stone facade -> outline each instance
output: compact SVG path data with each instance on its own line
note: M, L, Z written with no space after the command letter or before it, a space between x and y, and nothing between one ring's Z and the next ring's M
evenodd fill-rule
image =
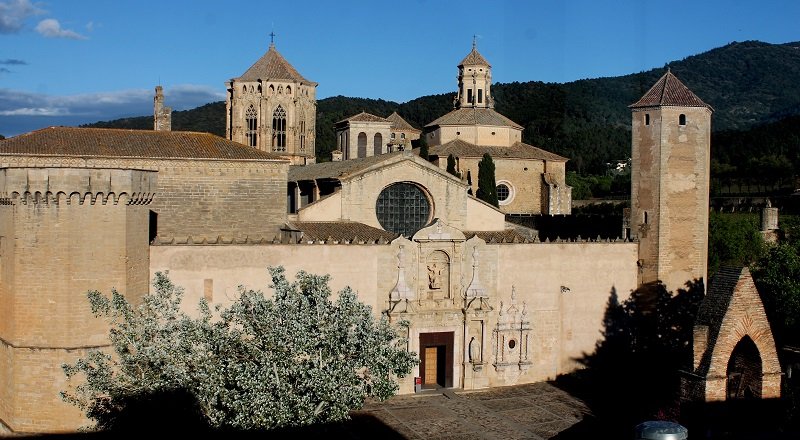
M241 76L226 82L226 137L231 140L266 151L277 153L290 159L293 164L312 163L315 159L316 107L315 95L317 83L307 80L294 69L271 44L267 52Z
M335 292L349 285L376 314L387 311L392 319L410 320L410 349L421 354L420 335L431 333L452 333L452 387L474 389L547 380L578 368L577 359L593 350L598 338L606 303L613 288L624 299L636 286L637 245L631 242L490 243L476 237L469 238L452 226L435 224L420 231L410 239L398 238L387 244L332 243L245 245L159 245L150 247L151 272L168 270L172 280L186 289L185 304L196 304L201 297L212 299L214 303L228 303L236 296L239 285L264 290L270 284L266 267L283 264L290 278L299 270L332 274L331 287ZM398 257L401 253L406 297L392 295L399 281ZM411 376L400 380L401 394L414 391L413 377L422 375L418 366ZM469 359L469 340L478 335L479 346L473 343L473 360ZM526 322L530 329L518 337L520 322ZM434 262L441 271L432 272L438 281L432 285L431 272ZM476 280L482 288L480 294L473 294ZM507 346L511 339L515 339L514 348Z
M335 133L337 145L337 150L341 151L343 155L342 160L354 159L380 155L389 152L392 122L384 118L363 112L335 124Z

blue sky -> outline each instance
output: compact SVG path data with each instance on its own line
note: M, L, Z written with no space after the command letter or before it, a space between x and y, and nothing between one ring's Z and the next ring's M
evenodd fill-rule
M494 82L530 81L567 82L579 79L621 75L646 70L736 41L757 40L773 43L800 41L800 0L752 1L727 0L681 1L620 0L600 1L445 1L423 0L314 1L98 0L0 0L0 134L10 136L50 125L69 125L152 113L153 86L164 85L167 104L180 111L224 98L224 81L240 75L267 50L272 30L278 50L306 77L319 83L317 99L339 95L382 99L403 102L424 95L453 92L455 88L456 65L469 51L475 34L479 50L492 64Z

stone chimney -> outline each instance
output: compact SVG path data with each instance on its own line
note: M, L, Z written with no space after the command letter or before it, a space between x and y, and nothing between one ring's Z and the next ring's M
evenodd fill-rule
M332 151L332 161L336 162L338 161L342 161L343 155L342 151L337 149L337 150Z
M158 85L155 89L154 106L154 131L171 131L171 113L172 111L170 107L164 107L164 99L162 86Z

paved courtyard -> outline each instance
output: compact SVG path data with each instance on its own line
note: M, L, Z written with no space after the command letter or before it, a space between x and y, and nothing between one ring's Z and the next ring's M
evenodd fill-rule
M354 412L353 416L372 416L403 438L431 440L460 439L538 439L561 438L570 431L575 431L580 423L592 418L591 412L584 403L562 390L548 383L532 384L469 392L448 390L434 393L395 397L385 402L368 404L362 410Z

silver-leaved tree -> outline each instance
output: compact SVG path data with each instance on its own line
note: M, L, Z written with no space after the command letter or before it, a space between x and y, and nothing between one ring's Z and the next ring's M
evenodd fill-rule
M228 307L217 307L214 311L202 300L195 316L186 315L180 307L183 291L160 272L155 275L153 291L136 307L114 290L110 299L95 290L88 295L95 316L109 320L111 350L91 352L73 365L62 366L72 387L61 395L66 401L78 406L98 429L126 428L143 422L141 415L159 415L170 420L192 421L207 427L238 430L269 429L345 420L350 410L360 408L367 398L385 399L396 393L398 386L394 378L406 376L417 362L416 353L407 351L407 341L384 319L375 319L370 308L359 301L355 293L345 287L333 301L327 277L300 272L295 283L287 282L283 268L270 268L275 296L268 298L260 291L240 289L240 296Z

